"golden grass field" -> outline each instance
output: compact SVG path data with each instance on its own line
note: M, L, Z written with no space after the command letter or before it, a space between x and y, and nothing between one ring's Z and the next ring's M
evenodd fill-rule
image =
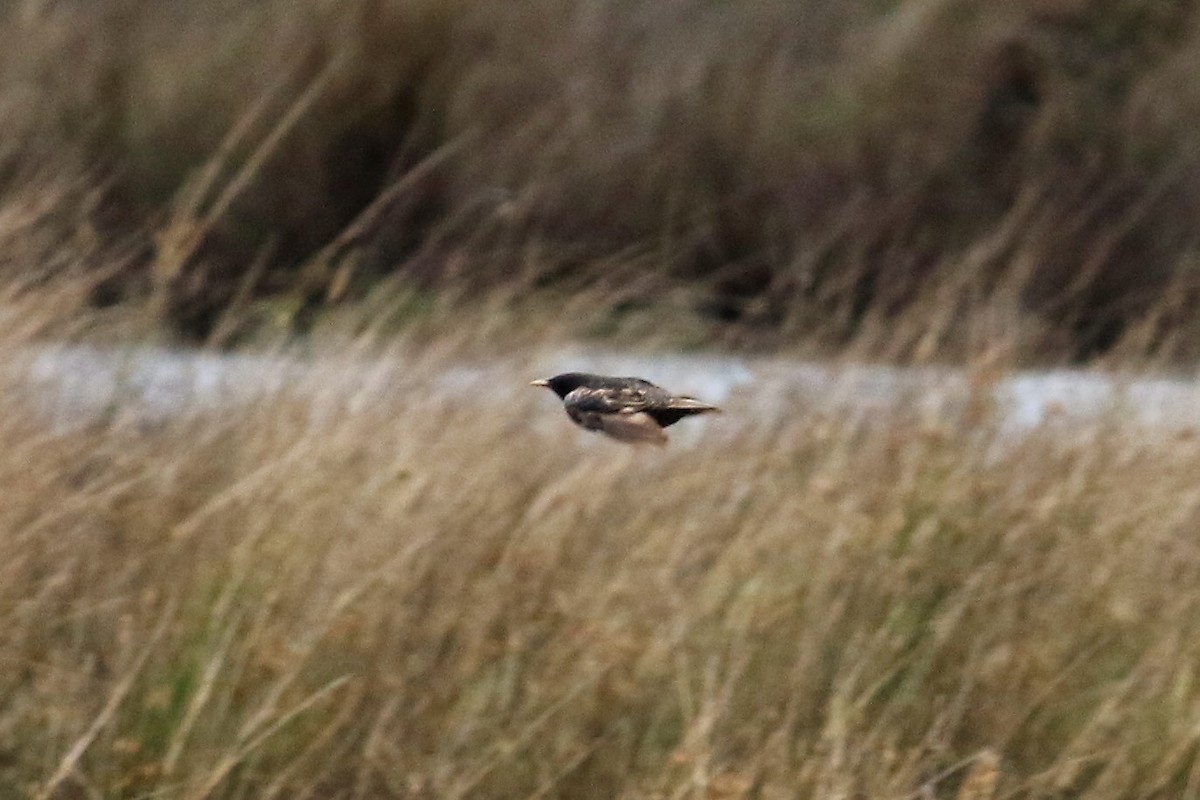
M1196 541L1200 438L1153 439L1114 420L1070 433L1043 432L997 452L987 411L959 427L904 414L855 424L795 407L784 423L735 427L754 403L734 398L692 447L638 450L579 434L541 391L489 412L421 392L460 345L411 362L400 398L313 422L304 399L284 392L263 405L148 425L117 407L102 423L54 430L35 400L8 384L0 398L0 797L429 798L1182 798L1200 795L1200 554ZM6 332L6 359L19 359L21 340ZM559 426L534 425L536 415L552 415Z

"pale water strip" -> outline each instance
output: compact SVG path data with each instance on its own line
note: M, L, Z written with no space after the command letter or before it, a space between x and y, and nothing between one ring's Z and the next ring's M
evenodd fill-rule
M983 383L964 370L945 368L910 368L712 355L619 354L580 346L484 362L457 361L409 373L402 357L367 359L214 353L146 347L122 349L79 346L41 347L7 360L8 386L20 386L34 405L63 427L90 423L116 412L151 421L272 400L285 390L289 397L310 398L314 415L349 414L373 406L402 407L416 391L424 402L471 403L498 396L532 403L536 394L527 381L570 369L636 375L728 407L721 426L770 425L795 413L833 414L858 419L885 419L891 413L915 413L923 419L955 421L971 403L986 399L999 433L1014 437L1046 426L1101 423L1110 419L1165 435L1200 429L1200 382L1186 378L1131 376L1076 370L1014 372ZM533 422L538 426L562 423L545 397L546 419ZM699 428L679 426L676 438L693 441Z

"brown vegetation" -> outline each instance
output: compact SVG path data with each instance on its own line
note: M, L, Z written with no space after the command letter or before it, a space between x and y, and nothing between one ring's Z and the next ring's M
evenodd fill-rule
M980 385L1005 358L1191 358L1200 346L1195 316L1199 35L1190 3L1078 0L501 2L23 0L0 12L0 443L0 796L51 798L937 798L1171 798L1200 796L1200 562L1196 548L1200 439L1152 437L1114 418L1087 430L1051 429L1001 448L985 401L962 427L899 413L860 424L798 408L785 423L756 418L753 397L732 398L699 447L641 454L577 435L537 392L491 414L423 392L451 357L590 333L687 343L834 346L901 361L988 356ZM303 331L314 350L403 350L405 402L363 406L334 380L325 391L340 413L317 418L307 400L284 390L260 407L182 413L153 425L116 403L102 422L57 428L15 370L36 338L181 336L224 344ZM544 434L528 420L535 408L562 423Z
M1200 439L1152 441L1117 422L1070 440L1048 432L997 454L986 418L961 431L894 417L865 427L804 413L785 423L752 425L753 397L734 398L698 448L643 452L573 433L566 421L540 435L528 424L541 393L493 414L424 397L420 389L441 370L436 360L406 369L405 403L354 410L345 388L328 388L344 412L315 421L306 402L284 394L255 410L191 415L151 428L120 412L88 430L55 430L8 385L0 414L0 761L0 795L49 797L758 797L1190 797L1197 792L1196 714L1200 711L1200 565L1195 546Z
M1192 3L1119 0L844 2L786 0L472 3L434 0L132 2L25 1L0 15L0 35L13 44L0 58L6 146L0 152L0 189L6 209L54 179L92 192L85 220L99 241L120 249L124 267L97 284L93 304L152 298L151 309L178 334L222 339L275 324L304 329L322 309L403 286L565 292L589 285L602 293L614 329L638 324L647 307L699 321L706 342L870 342L876 354L899 359L965 356L996 346L1039 360L1106 353L1190 358L1200 341L1190 310L1194 303L1200 102L1193 76L1200 48ZM77 215L64 213L60 229L78 231Z

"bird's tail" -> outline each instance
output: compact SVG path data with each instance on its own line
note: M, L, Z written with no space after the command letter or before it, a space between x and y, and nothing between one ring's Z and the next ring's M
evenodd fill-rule
M689 414L714 413L721 413L722 410L718 407L687 396L679 396L671 398L667 407L671 409L685 412Z

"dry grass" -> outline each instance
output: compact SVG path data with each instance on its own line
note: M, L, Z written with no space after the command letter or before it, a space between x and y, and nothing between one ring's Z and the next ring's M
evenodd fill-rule
M921 798L1167 798L1200 796L1200 665L1199 439L1150 442L1118 421L1075 437L1046 433L997 455L985 406L969 430L896 417L862 427L797 408L787 423L743 426L713 419L701 447L646 454L532 425L527 413L559 415L536 394L495 413L425 395L440 362L481 342L510 351L585 331L694 343L797 342L901 360L1057 358L1096 351L1181 360L1200 350L1195 314L1195 66L1200 43L1186 3L1054 2L807 3L804 27L784 0L487 4L449 2L78 3L29 1L5 6L0 78L0 364L19 363L29 339L48 336L147 338L166 327L223 344L274 329L315 331L306 346L378 348L404 332L413 364L394 408L327 388L346 413L315 419L306 399L285 391L257 409L190 414L153 426L115 406L104 423L63 431L0 369L0 797L41 797ZM755 419L750 399L729 404L727 420Z
M63 173L96 193L87 222L103 243L124 248L123 266L97 287L93 305L139 299L177 336L227 342L274 327L304 331L328 309L391 288L506 287L516 293L593 288L611 317L609 329L638 328L651 313L683 320L677 339L759 346L803 342L838 348L853 340L891 359L969 358L997 343L1026 359L1160 356L1185 362L1200 352L1200 328L1194 320L1200 163L1196 158L1200 37L1190 2L1126 0L962 0L850 1L532 0L519 4L426 0L208 0L192 3L24 1L1 10L0 105L7 123L0 145L0 203ZM892 335L903 320L928 318L933 303L938 330Z
M988 426L942 431L899 418L862 428L806 414L732 435L715 420L700 447L649 453L576 437L566 423L540 434L524 413L557 414L539 393L496 413L422 397L438 365L417 360L398 406L353 409L347 388L328 389L347 409L327 422L313 421L303 398L281 396L255 410L197 416L150 428L120 414L90 429L56 433L10 385L0 415L0 762L0 795L50 797L653 797L1092 798L1193 797L1200 789L1195 720L1200 709L1200 558L1195 547L1200 440L1146 444L1118 425L1072 440L1037 437L1001 457L987 456ZM750 417L753 401L743 397L725 416Z

